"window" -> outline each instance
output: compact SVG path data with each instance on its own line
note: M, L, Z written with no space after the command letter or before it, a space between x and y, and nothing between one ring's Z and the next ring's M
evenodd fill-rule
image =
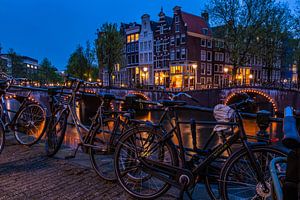
M159 52L160 50L160 40L157 40L156 43L156 51Z
M147 62L148 62L148 54L146 53L144 53L144 61Z
M219 65L219 72L223 72L223 66L221 65Z
M179 21L179 16L175 16L175 22L178 23Z
M143 51L143 43L140 42L139 45L140 43L140 51Z
M207 61L212 61L212 52L211 51L207 51Z
M208 35L208 29L207 28L203 28L203 33L204 35Z
M219 61L224 61L224 53L219 53Z
M177 32L181 31L179 29L179 25L177 23L175 26L175 31Z
M148 41L148 49L151 50L152 50L152 45L151 41Z
M127 51L129 54L130 50L130 45L127 45Z
M135 41L138 41L139 39L139 34L135 34Z
M229 63L229 53L225 53L225 62L228 63Z
M186 38L185 34L182 34L181 37L181 43L184 43L182 44L186 43Z
M211 75L212 73L212 64L208 63L207 66L207 75Z
M140 62L143 62L144 61L143 56L143 54L140 54Z
M201 75L205 75L206 69L206 64L205 63L201 63Z
M144 51L147 51L147 42L145 41L144 43L143 41Z
M179 46L180 44L180 35L176 35L176 46Z
M219 41L216 40L215 43L215 47L219 47Z
M214 71L217 72L218 72L219 68L219 67L216 63L214 66Z
M173 35L170 39L170 45L174 45L175 42L174 37Z
M135 51L138 51L138 43L136 43L135 46Z
M147 37L147 31L144 31L144 37Z
M167 40L164 40L163 49L165 51L167 51Z
M136 62L134 63L138 63L139 61L138 54L135 55L135 60Z
M152 52L150 52L149 55L149 60L151 63L153 59L152 58Z
M207 84L211 84L212 82L212 81L211 77L208 77L207 80Z
M170 55L170 60L175 60L175 51L173 50L171 50Z
M130 34L130 41L133 42L135 41L135 37L133 33L131 36Z
M217 52L215 52L215 56L214 60L217 61L219 61L219 53Z
M163 34L164 32L164 28L161 24L160 29L160 34Z
M214 84L219 84L219 77L220 76L216 75L214 77Z
M132 42L130 40L130 35L128 35L127 38L127 43L128 43Z
M205 85L205 78L203 77L200 78L200 83L201 85Z
M178 48L176 51L176 59L179 60L180 58L180 50Z
M186 58L186 50L187 49L183 48L181 50L181 58L184 59Z
M201 61L206 61L206 51L205 50L201 50Z
M204 47L206 46L206 40L205 39L201 39L201 46Z
M128 56L127 59L128 64L131 64L131 56Z
M212 41L211 40L207 40L207 46L208 48L212 48Z
M220 44L220 46L219 44L220 48L224 48L224 42L223 41L218 43Z

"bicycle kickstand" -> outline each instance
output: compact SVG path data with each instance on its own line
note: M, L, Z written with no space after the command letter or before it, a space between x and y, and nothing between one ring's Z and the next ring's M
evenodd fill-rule
M66 156L65 155L65 159L70 159L75 158L80 145L78 144L73 154Z

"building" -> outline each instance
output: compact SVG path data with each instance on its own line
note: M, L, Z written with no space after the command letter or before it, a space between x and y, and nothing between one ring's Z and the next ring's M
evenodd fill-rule
M212 78L211 68L212 64L212 33L208 23L208 19L181 11L181 7L177 6L173 10L174 13L170 36L170 88L177 90L187 90L199 88L207 83L202 81L205 79L211 82Z
M157 23L150 20L150 16L148 14L144 14L141 18L141 28L139 40L139 65L136 69L136 79L139 80L139 84L143 86L153 86L154 84L154 80L153 59L153 52L154 34L157 24Z
M22 76L26 78L33 79L37 79L39 67L38 60L27 56L19 56L21 67L23 67L23 71L24 73ZM0 54L0 58L6 65L7 69L7 73L13 76L15 75L11 57L10 58L9 54Z
M162 86L168 88L169 88L170 84L170 73L169 75L170 70L169 66L170 56L170 35L171 27L173 19L170 17L166 16L162 8L159 14L159 19L154 35L154 82L155 86Z
M126 45L126 69L127 85L130 87L136 87L141 85L141 81L140 76L141 78L139 67L139 38L141 29L141 25L134 22L128 25L125 30Z

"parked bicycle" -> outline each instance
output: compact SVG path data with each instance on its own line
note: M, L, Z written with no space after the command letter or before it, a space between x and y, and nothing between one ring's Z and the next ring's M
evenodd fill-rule
M284 114L284 123L283 127L284 137L282 141L282 144L289 149L291 149L287 157L279 157L272 160L270 164L269 168L271 172L272 180L272 192L274 199L278 200L282 200L286 199L291 200L295 200L299 199L299 194L300 172L299 168L300 164L299 160L300 156L300 137L297 128L296 119L294 113L293 107L286 107Z
M227 159L222 169L219 179L219 188L222 199L234 199L238 198L251 199L265 199L271 197L270 176L268 168L268 163L272 158L287 155L283 150L273 147L264 142L260 143L252 143L248 142L242 121L242 115L237 108L251 101L247 99L233 106L234 122L218 122L194 121L192 126L199 125L221 125L230 126L234 131L234 135L229 135L224 143L220 144L209 151L201 149L197 147L197 142L193 136L193 149L184 148L181 134L180 125L185 124L191 124L191 121L184 121L180 120L176 111L184 109L203 111L202 108L195 106L186 106L184 101L164 100L157 103L157 105L163 105L164 111L158 123L136 128L127 132L120 138L115 154L115 169L118 180L122 187L130 194L136 198L151 199L156 198L164 194L172 185L180 190L180 198L183 198L184 192L190 198L192 198L193 187L199 182L208 178L207 169L214 161L219 160L221 155L232 147L233 144L240 143L241 147ZM170 124L171 130L167 131L162 124L166 121ZM178 145L175 145L172 139L175 135ZM188 158L187 153L193 153L194 156ZM171 117L170 112L175 117ZM206 184L210 184L209 180Z
M31 91L29 91L24 95L18 94L18 90L15 94L8 91L13 87L14 83L23 81L26 79L18 78L14 78L2 73L1 75L7 79L0 81L0 95L1 99L0 106L0 116L3 123L3 129L7 132L12 131L17 141L21 144L25 145L30 146L38 142L41 138L43 136L46 118L46 112L44 108L35 100L31 96ZM16 105L17 109L16 110L12 108L14 103L20 105ZM13 100L15 103L8 102Z

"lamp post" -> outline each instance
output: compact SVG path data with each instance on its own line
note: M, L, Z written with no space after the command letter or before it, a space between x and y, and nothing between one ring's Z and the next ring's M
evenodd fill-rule
M252 83L253 75L251 73L249 76L250 81L250 85L252 85Z
M197 64L193 64L192 66L194 73L194 91L196 88L196 76Z
M227 78L229 69L226 67L224 69L225 77L224 82L224 86L227 86Z

